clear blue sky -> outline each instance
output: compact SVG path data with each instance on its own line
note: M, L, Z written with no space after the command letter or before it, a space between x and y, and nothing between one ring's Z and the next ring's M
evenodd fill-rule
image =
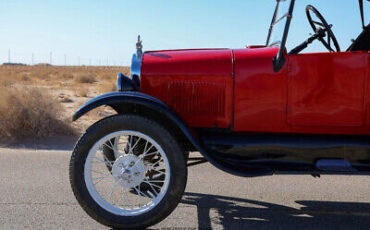
M67 64L77 64L79 56L82 64L89 64L91 58L92 64L107 64L107 58L110 65L129 65L132 54L135 50L135 44L138 32L142 35L144 50L172 49L183 48L241 48L247 45L264 44L275 4L275 0L162 0L98 0L1 0L0 5L0 62L6 62L8 58L8 52L10 48L12 61L31 63L31 56L33 52L35 62L49 62L49 53L53 52L53 64L64 64L64 55L67 54ZM349 46L351 38L355 38L361 30L358 0L297 0L288 43L290 48L306 39L311 31L304 12L306 4L311 4L317 7L326 18L328 22L334 25L333 30L344 50ZM324 51L321 44L316 43L307 51ZM370 4L366 3L366 11L370 10ZM366 19L368 24L370 16L368 14Z

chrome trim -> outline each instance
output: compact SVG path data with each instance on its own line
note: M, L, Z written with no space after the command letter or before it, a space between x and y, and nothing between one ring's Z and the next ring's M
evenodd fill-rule
M139 77L140 79L141 69L141 63L142 59L140 58L138 58L137 54L133 54L131 66L131 70L130 74L131 78L135 75Z
M143 53L142 50L143 45L142 47L142 41L140 37L140 35L138 35L138 40L136 44L136 48L137 52L136 50L137 57L141 59Z
M138 39L138 40L136 44L136 54L133 54L131 67L131 71L130 75L132 79L135 75L140 78L141 70L141 65L143 53L142 48L142 41L139 34Z

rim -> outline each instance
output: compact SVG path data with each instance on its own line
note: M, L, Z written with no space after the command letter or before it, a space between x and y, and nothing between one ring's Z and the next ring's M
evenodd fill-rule
M170 177L170 170L168 158L159 144L154 140L145 134L135 131L118 131L105 136L95 143L89 152L85 162L84 173L84 177L87 188L91 196L98 205L104 209L116 215L125 216L133 216L145 213L156 207L163 198L168 189Z

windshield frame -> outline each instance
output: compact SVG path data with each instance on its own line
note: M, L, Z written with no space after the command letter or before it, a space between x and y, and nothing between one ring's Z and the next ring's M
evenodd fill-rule
M366 26L365 22L366 18L365 9L366 7L364 3L364 0L359 0L360 15L362 23L362 26L364 30ZM370 2L370 0L366 0L369 2Z
M295 0L290 0L289 11L278 19L277 16L279 9L280 3L283 1L289 1L289 0L276 0L277 2L273 17L271 22L266 43L266 46L270 47L275 46L279 47L279 51L273 61L274 66L274 70L277 72L282 68L285 62L284 54L285 50L286 43L288 36L290 26L293 15ZM283 36L280 42L275 42L272 44L268 44L270 43L272 33L276 24L285 18L286 16L286 21Z

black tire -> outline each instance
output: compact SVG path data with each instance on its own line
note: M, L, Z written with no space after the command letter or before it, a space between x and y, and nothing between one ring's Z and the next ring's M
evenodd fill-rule
M73 192L81 207L94 219L100 223L115 229L143 229L158 223L167 217L177 206L181 198L186 186L187 176L187 170L183 152L173 136L167 130L157 123L151 120L135 115L115 115L101 120L92 125L79 139L73 151L70 162L70 181ZM145 213L135 216L119 216L109 212L104 209L97 204L88 192L84 179L84 167L87 156L90 150L97 141L109 134L121 130L130 130L140 132L149 136L157 142L162 148L167 156L171 173L167 192L157 206Z

